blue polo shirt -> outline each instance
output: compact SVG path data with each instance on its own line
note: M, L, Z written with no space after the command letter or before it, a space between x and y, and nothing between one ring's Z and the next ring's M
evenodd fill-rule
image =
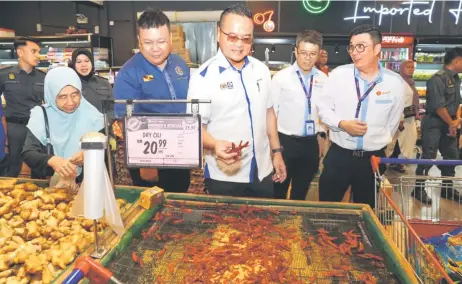
M189 67L182 58L174 54L170 54L163 70L149 62L141 53L137 53L123 65L116 78L113 91L114 99L156 99L167 100L186 99L187 97L190 75ZM134 114L151 113L186 113L186 104L177 104L134 104ZM115 104L115 112L117 117L121 117L125 115L126 111L126 106L122 104Z

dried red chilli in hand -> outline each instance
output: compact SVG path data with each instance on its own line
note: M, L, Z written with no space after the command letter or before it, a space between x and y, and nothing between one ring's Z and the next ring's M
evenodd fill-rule
M243 149L249 146L249 141L248 141L243 144L243 143L242 139L237 147L235 143L232 143L232 145L231 149L227 150L227 153L238 153L238 155L240 155Z

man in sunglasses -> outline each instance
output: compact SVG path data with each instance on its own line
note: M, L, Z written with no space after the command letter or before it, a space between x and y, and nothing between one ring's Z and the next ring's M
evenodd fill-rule
M282 70L273 76L271 84L271 95L278 121L278 128L281 145L285 149L283 156L287 169L288 178L282 183L275 183L274 188L275 198L285 199L291 182L292 184L290 199L295 200L305 200L312 181L319 168L320 152L320 146L324 141L326 134L318 119L317 101L323 93L324 83L327 77L323 72L314 67L320 54L323 41L323 37L319 32L312 30L307 30L297 35L295 53L296 61L293 65ZM320 141L318 146L318 136Z
M330 128L330 138L332 144L324 160L324 168L319 181L319 201L340 201L350 185L354 202L369 204L373 209L375 205L375 184L374 175L371 168L370 159L372 155L384 157L385 153L385 147L391 142L394 135L397 130L404 107L404 84L402 78L397 74L384 68L379 64L382 36L377 28L367 25L355 27L350 34L350 44L348 50L354 64L339 66L331 72L325 85L325 94L321 97L321 101L319 113L322 121Z
M206 165L204 170L205 184L210 194L250 197L262 197L269 198L273 197L273 185L272 181L281 182L286 178L286 172L281 153L276 123L276 119L269 93L271 76L268 67L253 57L248 56L253 40L253 23L251 10L241 4L234 4L223 11L217 31L219 44L219 49L216 55L201 66L191 78L188 99L203 99L212 100L211 104L200 105L199 111L202 117L203 129L203 141L205 152ZM238 147L241 141L244 147ZM273 165L275 172L272 176Z

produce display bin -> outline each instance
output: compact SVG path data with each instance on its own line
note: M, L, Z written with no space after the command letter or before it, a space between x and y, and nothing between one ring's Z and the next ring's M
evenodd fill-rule
M101 261L122 283L215 283L318 283L418 283L411 267L388 237L370 207L362 204L306 202L282 200L240 198L171 193L165 193L164 202L145 212L134 223L124 236Z

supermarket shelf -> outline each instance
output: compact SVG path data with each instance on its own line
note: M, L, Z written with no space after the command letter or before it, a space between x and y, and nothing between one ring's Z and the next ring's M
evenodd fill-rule
M394 63L400 63L405 60L408 60L406 59L397 60L393 60L387 59L388 60L382 59L380 59L381 62Z
M95 69L96 72L101 71L109 71L115 69L120 69L123 67L121 66L111 66L113 67L103 68L99 68Z
M441 69L443 66L443 64L441 63L421 63L417 62L416 69L427 70L433 70L437 71Z

